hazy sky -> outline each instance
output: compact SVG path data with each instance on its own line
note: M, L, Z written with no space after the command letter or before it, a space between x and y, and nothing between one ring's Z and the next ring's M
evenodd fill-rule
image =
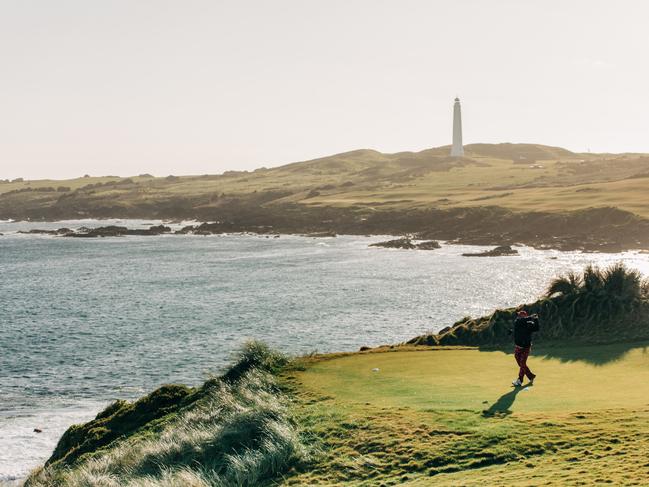
M74 177L79 175L200 174L275 165L360 148L388 151L417 150L451 143L452 100L457 94L462 98L465 142L531 142L562 146L576 151L649 151L649 38L647 31L649 3L645 1L407 0L232 0L0 0L0 178Z

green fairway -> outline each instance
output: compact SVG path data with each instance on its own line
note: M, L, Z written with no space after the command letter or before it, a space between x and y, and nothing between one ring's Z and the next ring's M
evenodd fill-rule
M649 484L649 357L644 344L535 349L528 363L538 377L534 387L512 388L511 383L518 371L511 353L461 348L423 349L395 349L307 359L284 377L285 386L295 393L295 418L319 452L309 469L285 478L286 485L406 485L411 486L446 485L458 486L511 485L645 485Z
M510 384L517 374L517 368L512 354L496 351L460 350L455 349L408 352L361 354L318 363L308 369L302 376L303 383L314 390L332 394L345 401L367 402L381 406L405 406L422 410L431 409L505 410L517 412L540 411L570 411L639 406L649 404L649 355L644 347L639 347L628 351L620 358L601 364L580 361L563 362L558 358L551 358L543 351L534 352L527 363L538 377L534 386L514 389ZM624 348L623 344L589 348L594 356L602 361Z

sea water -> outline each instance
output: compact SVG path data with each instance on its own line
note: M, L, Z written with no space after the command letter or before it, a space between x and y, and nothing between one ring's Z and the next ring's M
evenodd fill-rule
M580 254L519 248L520 257L468 258L460 254L483 248L447 244L434 251L409 251L367 247L388 237L340 236L336 238L313 238L297 236L220 235L208 236L174 235L87 239L18 234L17 230L121 224L136 229L161 222L149 221L72 221L49 223L0 222L0 348L0 482L20 478L48 458L62 432L73 423L88 420L116 398L134 399L164 383L200 384L206 377L221 372L244 341L256 338L291 354L356 350L360 347L402 342L420 334L445 327L467 315L480 316L496 308L534 301L554 277L569 270L579 270L589 263L609 264L620 260L649 273L649 256L631 252L620 254Z

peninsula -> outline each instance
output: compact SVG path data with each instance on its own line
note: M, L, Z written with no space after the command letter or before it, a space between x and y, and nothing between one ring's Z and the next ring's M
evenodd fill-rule
M649 176L649 154L604 154L574 153L560 148L529 144L469 144L461 157L449 157L449 145L423 151L386 154L371 150L359 150L308 161L252 171L231 171L218 175L152 177L146 174L130 177L84 177L72 180L0 181L0 219L29 220L53 220L91 218L193 219L206 223L196 230L202 233L238 232L414 235L423 240L443 240L471 244L496 245L526 244L541 248L595 251L618 251L628 249L649 249L649 200L645 197Z

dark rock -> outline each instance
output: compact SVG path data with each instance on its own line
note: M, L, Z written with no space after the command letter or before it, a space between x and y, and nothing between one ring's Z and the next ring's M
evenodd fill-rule
M152 236L171 233L171 228L163 225L156 226L153 226L147 229L128 229L127 227L119 226L107 226L89 229L91 228L81 227L75 232L69 229L58 229L58 234L66 237L87 238L107 237L136 236Z
M517 250L508 245L503 245L490 250L484 252L472 253L463 253L462 255L466 257L489 257L508 256L512 256L519 255Z
M154 231L160 233L160 234L169 233L171 232L171 228L168 226L162 225L158 225L156 226L152 226L148 229L153 232Z
M401 249L416 249L418 245L415 245L409 237L403 237L405 238L396 239L388 241L371 244L370 247L394 248Z
M192 233L195 228L193 225L188 225L174 232L176 234L185 234Z
M127 235L128 231L127 227L117 226L112 225L110 226L100 227L92 229L86 229L89 231L84 232L80 229L76 232L65 235L69 237L84 238L111 237L118 237Z
M171 232L171 228L167 226L161 225L156 226L152 226L148 229L139 229L127 230L126 235L131 235L152 236L159 235L169 233Z
M416 248L420 250L432 250L441 248L441 246L438 241L432 240L431 241L427 241L417 244Z
M362 352L365 351L371 350L371 347L365 346L361 346L359 350L360 351Z
M31 230L25 231L18 231L19 234L39 234L54 235L58 234L56 230L32 229Z

